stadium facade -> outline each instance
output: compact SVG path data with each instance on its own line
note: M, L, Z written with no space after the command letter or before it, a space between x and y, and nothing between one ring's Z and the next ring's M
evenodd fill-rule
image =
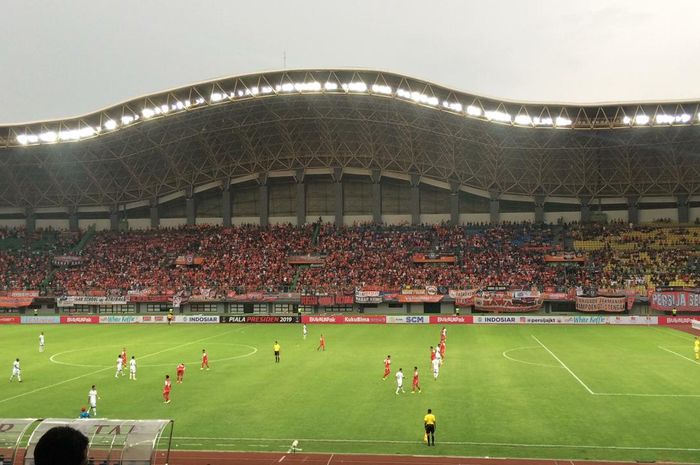
M403 223L530 221L587 221L601 217L638 223L664 218L686 224L700 217L700 108L697 102L586 105L521 103L476 96L398 74L368 70L297 70L254 74L206 82L134 99L81 117L0 127L0 225L76 229L96 224L98 229L141 228L187 224L302 223L320 218L340 224L371 221Z

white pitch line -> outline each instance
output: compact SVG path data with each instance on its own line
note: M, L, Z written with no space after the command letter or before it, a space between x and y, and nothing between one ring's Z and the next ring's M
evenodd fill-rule
M508 355L510 353L514 351L520 350L533 349L542 349L538 346L527 346L525 347L519 347L511 349L506 350L502 352L503 357L509 360L520 363L549 368L556 368L561 367L556 365L549 365L533 362L517 359Z
M326 464L326 465L330 465L331 462L334 456L334 454L331 454L331 455L328 460Z
M553 357L582 385L591 395L595 395L595 393L567 366L549 349L537 338L533 335L530 336L534 339Z
M661 451L679 451L700 452L700 448L649 447L619 446L583 445L567 444L537 444L515 443L482 442L462 441L441 441L441 444L456 445L491 446L516 447L539 448L570 448L612 450L638 450ZM416 444L421 441L389 440L355 439L326 439L296 438L301 443L305 441L312 442L343 443L391 444ZM237 438L215 437L173 437L173 439L183 440L240 441L256 441L283 442L294 441L290 438ZM254 446L252 443L248 446Z
M666 348L661 346L657 346L661 349L665 351L673 354L684 359L689 361L694 364L700 364L696 361L683 355Z
M647 393L649 394L641 393L595 393L596 396L618 396L641 397L660 397L683 398L700 398L700 394L659 394Z
M85 377L92 376L105 371L115 369L112 367L106 367L101 369L65 380L29 391L7 398L0 400L0 404L21 397L56 387ZM186 343L140 357L139 360L160 354L164 352L177 349L189 345L201 342L216 337L222 336L231 332L229 331L224 333L211 336L187 343Z

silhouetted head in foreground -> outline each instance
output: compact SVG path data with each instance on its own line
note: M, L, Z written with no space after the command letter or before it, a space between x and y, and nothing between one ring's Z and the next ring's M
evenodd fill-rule
M87 455L89 442L87 437L79 431L70 427L64 426L59 426L50 429L41 437L36 446L34 452L35 465L87 465Z

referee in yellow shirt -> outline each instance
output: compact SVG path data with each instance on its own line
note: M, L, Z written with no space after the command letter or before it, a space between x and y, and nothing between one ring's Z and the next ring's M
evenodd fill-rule
M435 444L435 437L434 437L436 426L436 418L431 409L427 409L427 413L424 417L424 422L425 432L427 436L427 442L428 446L432 445L433 447Z
M276 364L280 362L280 345L277 340L273 345L273 348L275 360Z

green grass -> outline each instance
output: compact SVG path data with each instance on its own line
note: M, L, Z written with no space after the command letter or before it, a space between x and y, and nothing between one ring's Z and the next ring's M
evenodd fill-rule
M0 417L77 417L80 407L87 405L87 391L95 383L102 399L98 404L98 415L109 418L174 418L176 441L179 449L286 450L292 439L299 439L304 452L316 451L521 457L700 462L700 365L679 355L692 359L692 336L672 330L648 327L451 326L448 330L447 358L438 382L430 377L428 347L439 341L439 326L407 325L310 326L309 338L302 341L300 325L172 325L30 326L0 327L0 357L9 378L12 359L21 357L24 383L0 382ZM409 389L412 366L419 365L424 393L396 395L394 379L382 381L383 358L391 353L394 371L403 366ZM123 346L139 360L138 380L114 379L114 361ZM175 365L182 360L188 365L184 385L174 385L171 405L162 404L161 390L164 374L175 375ZM437 447L429 449L422 444L422 416L429 407L438 415ZM212 369L200 372L198 362L202 347L209 351ZM282 363L274 364L271 346L276 338L282 345ZM326 335L328 348L325 353L315 351L321 330ZM46 333L47 351L38 353L38 333Z

